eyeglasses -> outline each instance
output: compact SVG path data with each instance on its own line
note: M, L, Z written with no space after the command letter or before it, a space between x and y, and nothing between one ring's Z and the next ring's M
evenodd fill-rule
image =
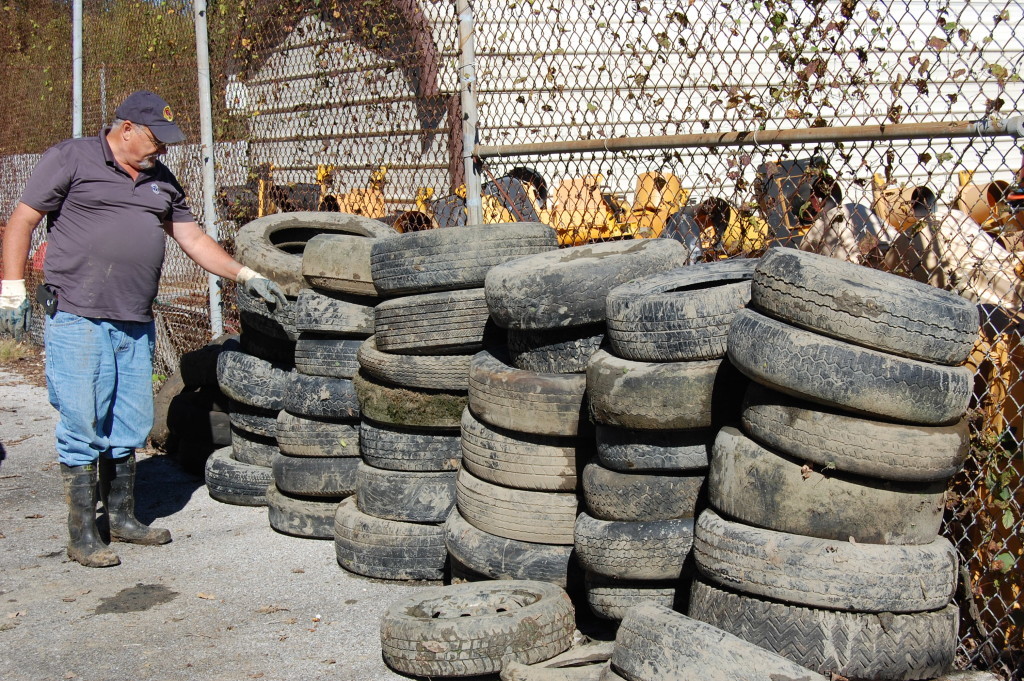
M136 125L133 129L143 131L143 133L151 143L158 149L162 149L166 148L166 144L156 139L154 135L145 127L140 125Z

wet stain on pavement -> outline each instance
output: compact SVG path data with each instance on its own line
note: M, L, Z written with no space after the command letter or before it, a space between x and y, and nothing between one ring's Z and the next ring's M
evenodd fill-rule
M123 589L113 596L100 599L102 603L95 609L95 614L138 612L145 611L157 605L169 602L178 596L178 592L173 591L164 585L139 583L135 586Z

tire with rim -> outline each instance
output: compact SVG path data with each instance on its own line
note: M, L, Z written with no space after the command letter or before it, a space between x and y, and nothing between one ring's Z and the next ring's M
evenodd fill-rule
M394 239L379 240L373 244L371 256L371 271L375 285L382 294L391 295L465 289L482 287L488 270L501 263L537 253L558 249L556 232L545 224L524 222L473 226L457 229L438 229L406 233Z
M753 383L748 388L742 414L742 427L754 439L793 458L841 471L882 479L898 481L919 481L946 480L960 470L970 451L970 435L967 418L949 426L919 426L859 417L789 396Z
M455 507L444 524L446 545L453 562L457 561L477 574L490 579L536 580L554 583L564 588L567 584L569 567L573 547L568 545L553 545L513 540L482 531L466 521Z
M802 461L785 458L755 442L733 427L723 427L718 434L708 475L709 504L721 514L752 525L781 532L841 541L848 540L876 544L928 544L938 535L945 505L946 481L901 483L846 475L820 468L816 471Z
M231 458L231 447L226 447L215 451L208 458L205 465L205 483L211 498L224 503L249 506L265 506L267 502L266 494L268 486L273 483L271 468L238 462Z
M609 293L606 300L608 336L612 351L619 357L636 361L688 361L717 359L725 356L729 326L737 311L745 306L750 300L750 283L758 259L740 259L693 265L641 278L614 288Z
M255 407L271 410L281 410L284 405L284 397L290 373L268 362L243 352L224 350L219 354L217 367L218 383L223 393L234 400Z
M577 461L580 443L577 438L549 436L517 432L488 425L477 419L468 408L463 412L461 427L462 466L479 478L504 486L522 489L561 491L574 491L577 486Z
M583 497L589 510L596 518L621 521L652 521L693 518L699 505L703 505L705 475L692 475L640 473L614 471L591 461L584 468L582 474Z
M458 472L456 483L456 500L460 514L465 520L481 530L505 538L534 543L568 545L573 544L573 531L578 508L577 497L574 493L520 490L498 486L475 477L464 468Z
M458 433L432 430L423 431L376 423L364 418L360 424L360 440L363 459L367 464L376 468L399 471L454 471L459 468L461 457L460 437Z
M383 239L397 234L391 227L382 222L361 216L327 212L300 211L267 215L241 226L236 237L236 257L238 261L279 284L288 296L297 296L300 290L309 287L302 275L302 254L308 241L318 234L336 232L356 235L374 239Z
M512 365L520 369L544 373L585 373L590 358L600 347L605 336L604 324L600 323L564 329L522 330L511 329L507 331L508 353Z
M586 384L593 420L599 424L629 429L670 430L707 428L725 419L725 412L714 413L715 403L729 403L732 411L737 411L746 385L725 359L689 362L637 362L617 357L604 350L599 350L591 359L586 376Z
M294 371L290 376L282 402L282 407L292 414L314 418L355 419L360 416L359 402L351 379L303 375Z
M327 499L316 497L304 497L286 493L272 484L267 489L267 500L269 524L275 530L290 535L308 538L331 539L334 535L333 523L339 499Z
M959 613L958 608L952 604L935 611L905 614L844 612L803 607L775 602L724 589L703 580L696 580L692 586L689 611L690 616L827 676L831 674L851 678L878 679L887 681L928 679L940 676L952 667L956 653Z
M278 489L283 492L294 495L314 497L332 497L337 499L354 494L356 490L357 470L361 461L355 457L296 457L280 454L272 460L273 476Z
M957 422L966 411L972 394L973 375L967 367L950 367L922 362L857 346L797 328L745 308L738 314L729 332L729 359L751 379L785 393L829 406L898 421L928 425L946 425Z
M612 288L638 277L687 265L688 255L682 244L673 240L641 239L588 244L534 255L496 266L488 272L484 285L488 307L495 322L502 328L529 330L581 326L605 321L605 298Z
M320 234L309 239L303 252L301 263L301 273L308 284L320 289L364 296L376 296L378 292L373 283L370 271L370 252L374 240L350 234Z
M752 291L752 303L757 309L784 322L843 341L920 361L952 366L963 364L978 337L979 313L976 305L954 293L889 273L814 253L792 249L776 248L768 251L757 266Z
M291 456L324 457L358 457L360 453L360 434L358 421L352 420L342 421L331 419L298 416L283 410L278 416L277 440L281 453Z
M384 660L391 668L403 673L429 677L468 676L498 673L507 660L530 664L548 659L570 648L575 627L574 610L568 595L558 586L545 582L520 580L470 583L424 589L393 603L382 616L381 643Z
M578 561L582 567L590 573L618 579L655 580L677 579L682 574L683 566L693 547L693 518L651 521L612 521L597 519L584 512L575 519L574 544Z
M459 391L468 391L468 373L471 356L456 354L449 355L397 354L378 350L375 335L362 342L358 349L358 365L366 374L384 382L411 388Z
M586 386L586 376L578 374L545 374L517 369L511 366L503 350L483 350L471 359L469 374L469 405L476 417L491 425L511 430L546 435L574 436L589 428L583 405Z
M667 679L705 679L709 681L724 681L728 679L784 679L788 681L821 681L821 675L705 623L688 617L657 604L641 604L626 612L618 629L610 666L630 681L663 681Z
M609 469L624 472L690 471L695 473L707 468L716 431L712 429L670 430L643 430L616 428L611 426L597 425L595 429L597 458L602 465Z
M356 474L356 494L358 507L363 512L376 517L396 521L426 523L443 523L455 504L455 471L398 471L379 469L360 462Z
M958 578L957 552L947 539L940 537L928 544L900 546L856 543L807 537L758 528L725 520L709 509L701 514L696 524L694 554L700 574L714 582L753 595L798 605L856 612L919 612L944 608L952 598Z
M351 379L359 369L359 363L357 356L358 350L363 342L363 338L340 338L333 334L305 332L299 335L295 349L295 367L298 372L308 375L338 378Z
M380 423L409 428L436 429L450 430L458 428L462 412L467 405L468 397L465 391L447 391L406 388L381 382L360 371L353 380L364 417Z
M374 333L374 304L377 299L321 291L305 288L300 291L295 302L295 327L298 332L309 332L367 336Z
M340 501L336 511L334 528L336 555L339 565L350 572L372 578L392 580L442 580L447 556L444 540L444 530L440 525L390 521L359 512L354 495Z
M381 302L374 308L374 326L378 349L385 352L409 354L452 354L475 353L482 349L489 316L483 288L477 288L404 296Z

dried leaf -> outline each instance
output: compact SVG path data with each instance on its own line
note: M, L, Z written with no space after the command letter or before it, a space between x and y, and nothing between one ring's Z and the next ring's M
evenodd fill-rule
M299 574L304 574L305 571L303 569L299 568L296 568L292 570L292 573Z
M256 612L260 614L270 614L283 611L288 611L288 609L272 604L273 605L263 606L257 609Z
M940 38L936 37L932 37L927 41L926 45L931 48L935 49L936 51L940 51L944 49L949 44L947 40Z
M801 468L801 474L802 478L806 480L812 476L813 470L810 465L805 464Z
M197 592L197 597L202 599L209 600L213 600L217 597L214 595L203 592L199 592L198 594Z
M42 514L33 514L25 516L26 519L40 519L44 517Z

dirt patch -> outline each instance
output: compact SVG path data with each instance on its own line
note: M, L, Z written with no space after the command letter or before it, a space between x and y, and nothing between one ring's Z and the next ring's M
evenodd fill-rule
M24 343L19 346L25 355L17 358L0 359L0 367L17 374L28 384L39 387L46 387L43 347L30 343Z

